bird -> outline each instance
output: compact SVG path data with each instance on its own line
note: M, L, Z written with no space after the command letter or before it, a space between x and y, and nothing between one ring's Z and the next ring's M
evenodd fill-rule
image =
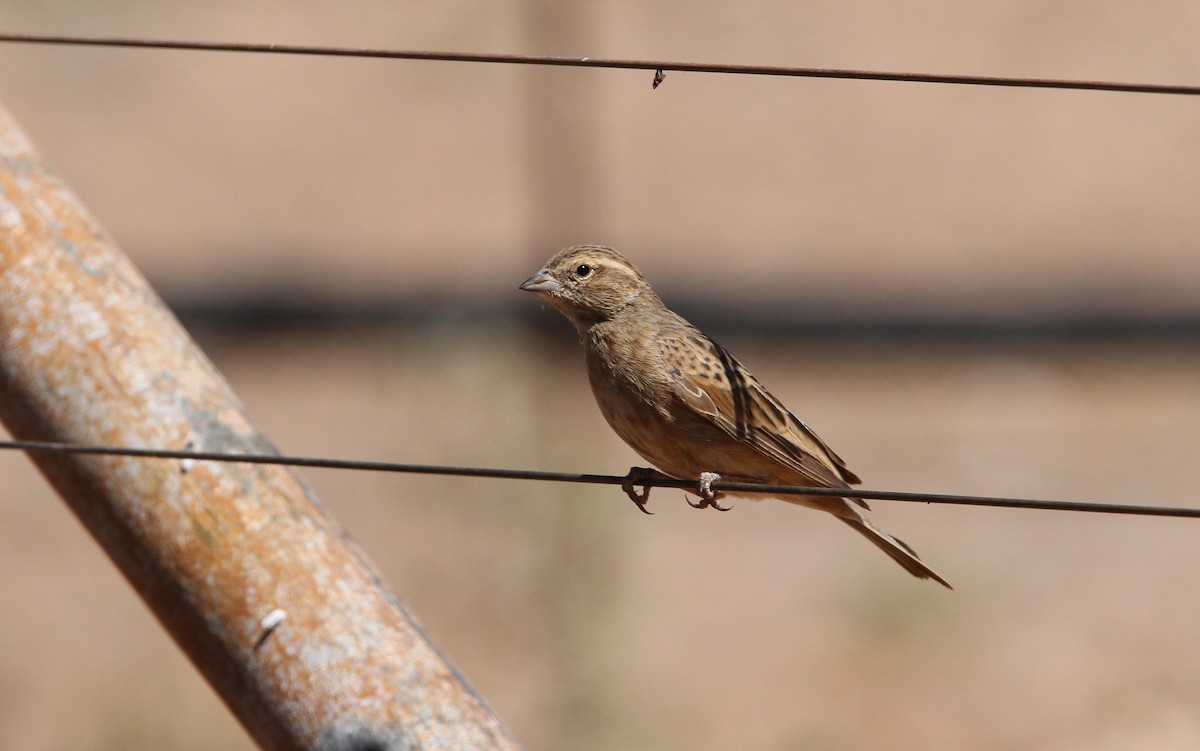
M543 297L574 325L583 348L590 386L600 411L614 432L654 467L632 467L622 483L623 490L645 514L652 479L670 478L695 482L696 508L730 509L718 503L727 494L711 488L716 481L845 489L862 482L824 441L775 397L728 351L664 304L640 271L623 254L603 245L577 245L564 248L518 287ZM782 500L829 513L862 535L917 578L931 579L953 589L945 579L923 562L910 546L875 526L863 513L870 508L864 501L833 496L787 495ZM729 492L733 496L758 500L770 494Z

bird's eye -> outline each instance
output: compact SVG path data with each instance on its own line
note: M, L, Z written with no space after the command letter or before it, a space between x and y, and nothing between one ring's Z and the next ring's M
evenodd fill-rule
M587 264L581 264L575 268L575 273L577 277L582 279L587 277L593 272L593 267Z

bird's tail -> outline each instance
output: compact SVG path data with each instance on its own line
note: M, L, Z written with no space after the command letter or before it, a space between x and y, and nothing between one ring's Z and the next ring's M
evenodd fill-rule
M950 589L954 589L945 579L921 561L915 551L904 542L880 530L864 517L856 513L853 517L838 516L838 518L864 536L908 571L918 578L935 580Z

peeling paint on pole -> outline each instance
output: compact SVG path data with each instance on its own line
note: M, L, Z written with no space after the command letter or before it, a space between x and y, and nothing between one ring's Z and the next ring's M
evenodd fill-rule
M518 744L390 592L367 557L346 536L310 488L289 470L277 466L41 454L31 458L262 748L277 749L517 749ZM34 440L268 454L275 449L253 425L226 383L141 276L63 183L47 171L12 118L0 107L0 419L15 438Z

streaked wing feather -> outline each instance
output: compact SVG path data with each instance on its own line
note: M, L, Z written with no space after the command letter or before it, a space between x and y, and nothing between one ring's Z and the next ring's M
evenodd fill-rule
M749 445L783 466L803 476L811 485L826 487L844 487L860 481L825 443L765 389L752 374L722 347L690 327L686 333L663 335L659 340L662 353L672 373L675 393L688 407L708 418L730 436ZM715 360L720 366L703 365Z

